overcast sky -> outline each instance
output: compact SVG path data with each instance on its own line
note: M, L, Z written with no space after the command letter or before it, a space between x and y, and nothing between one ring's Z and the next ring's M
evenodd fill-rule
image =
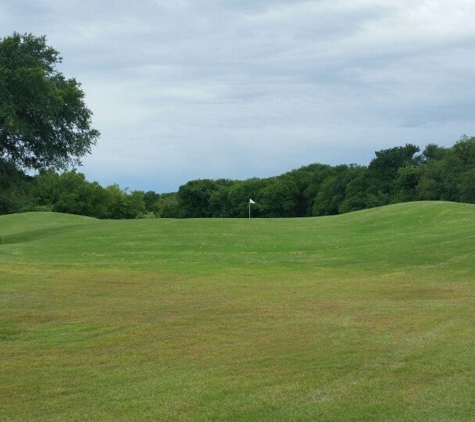
M47 36L47 42L61 53L64 62L57 68L67 77L74 77L82 84L88 106L94 113L93 126L101 131L101 138L79 169L91 181L98 181L103 187L116 182L123 188L172 192L189 180L211 178L241 179L275 176L310 163L339 164L368 164L378 150L413 143L423 149L429 142L451 147L463 134L475 136L475 1L469 0L274 0L0 0L0 38L16 32Z

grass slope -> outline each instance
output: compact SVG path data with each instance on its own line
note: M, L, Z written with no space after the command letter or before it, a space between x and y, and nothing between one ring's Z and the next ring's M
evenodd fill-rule
M88 218L50 213L23 214L0 217L0 420L288 420L473 420L475 416L475 259L475 206L463 204L425 202L390 206L333 217L300 219L227 219L100 221Z

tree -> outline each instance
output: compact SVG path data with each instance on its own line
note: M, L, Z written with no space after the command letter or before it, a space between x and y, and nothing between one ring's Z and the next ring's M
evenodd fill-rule
M91 127L92 112L84 104L84 94L79 83L73 78L68 80L55 68L62 60L58 51L47 45L45 36L37 37L31 34L20 34L16 33L0 40L0 160L11 163L19 168L36 170L49 168L62 169L81 164L80 158L89 153L91 146L95 144L99 136L99 132Z
M440 200L445 195L446 187L446 181L444 160L451 150L439 146L435 144L428 144L424 150L422 156L422 173L416 188L417 199L422 200Z
M29 203L31 200L31 192L34 179L30 176L25 175L22 171L18 170L14 165L0 160L0 214L7 214L17 212L28 208Z
M376 197L384 198L392 196L396 188L395 181L398 176L398 172L400 168L408 166L419 166L421 158L415 154L420 151L418 147L412 144L407 144L403 147L395 147L388 149L375 152L376 157L370 162L366 176L368 180L369 189L367 194L372 194ZM385 205L383 202L377 205Z
M367 198L367 193L368 187L366 174L368 170L366 166L362 166L360 167L355 167L355 170L352 175L345 188L344 199L338 206L338 213L345 213L360 210L366 208Z
M210 198L209 205L210 210L212 217L217 218L227 218L233 216L233 211L229 199L229 192L232 186L239 182L227 179L219 179L218 181L219 185L218 189L213 192Z
M179 215L179 205L177 195L177 193L164 193L166 194L161 194L158 202L155 206L156 209L155 214L157 217L164 218L177 218Z
M212 217L212 211L210 205L211 198L215 192L219 191L222 186L226 186L230 183L224 179L215 180L205 179L198 180L193 180L188 182L184 185L180 186L177 197L179 202L180 216L182 218L201 218Z
M230 213L229 217L236 217L240 218L244 217L248 217L248 210L249 200L255 198L257 203L257 198L261 189L267 184L266 180L257 178L253 178L233 184L229 189L227 201L229 205ZM258 202L253 208L252 212L254 217L260 216L260 205Z
M153 191L148 191L144 193L143 201L144 200L146 212L150 213L154 212L158 202L160 199L160 194L157 193Z
M116 219L128 219L141 218L145 214L146 208L144 197L144 192L135 190L128 194L128 187L124 190L121 189L118 184L112 184L105 188L109 196L107 218Z
M51 210L57 212L91 216L99 218L106 218L110 199L108 192L96 182L88 182L83 173L78 173L74 170L59 174L50 168L49 170L42 170L35 178L36 181L34 191L36 206L43 207Z
M293 171L286 174L288 176L296 183L298 190L297 196L295 199L295 215L301 217L313 215L313 209L315 200L317 195L325 181L336 174L335 169L329 165L319 164L312 164Z
M421 166L407 165L398 169L397 177L395 181L395 194L391 201L393 203L405 202L412 201L418 199L417 188L421 178L422 172Z
M146 212L146 206L144 198L145 192L138 190L132 190L128 196L128 214L126 218L143 218Z
M475 137L469 138L464 134L459 141L455 143L453 147L446 152L443 157L444 191L441 197L442 200L472 202L474 202L475 198L472 186L474 181L475 153Z
M350 165L340 165L335 167L336 175L327 177L321 185L314 202L313 209L313 215L334 215L340 213L340 206L346 198L347 186L362 173L361 167L354 164Z
M259 205L260 216L265 217L296 217L296 209L298 190L296 183L289 177L280 177L276 178L268 179L265 187L260 190L257 196L254 196Z
M446 152L447 152L447 148L441 147L436 144L430 143L425 148L422 154L422 159L424 163L432 160L439 161L443 159Z

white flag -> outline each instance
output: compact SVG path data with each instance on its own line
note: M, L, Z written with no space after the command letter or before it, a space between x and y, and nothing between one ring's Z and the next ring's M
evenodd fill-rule
M254 202L251 198L249 201L250 204L255 204L255 200Z

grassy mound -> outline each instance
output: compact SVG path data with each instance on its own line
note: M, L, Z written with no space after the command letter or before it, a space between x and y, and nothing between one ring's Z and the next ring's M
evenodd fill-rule
M333 217L300 219L224 219L101 221L82 217L49 213L25 214L0 217L0 400L1 420L271 420L469 420L473 417L475 328L474 241L475 206L463 204L425 202L390 206Z

